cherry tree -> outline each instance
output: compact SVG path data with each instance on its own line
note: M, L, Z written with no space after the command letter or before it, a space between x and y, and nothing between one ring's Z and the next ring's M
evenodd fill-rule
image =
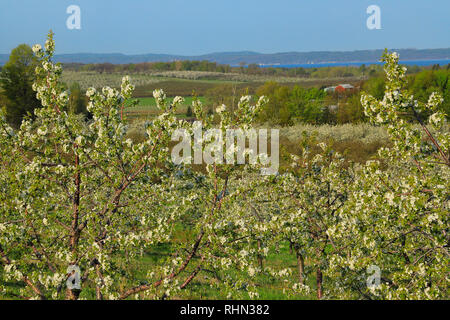
M314 155L305 147L300 157L293 155L292 160L291 170L280 178L278 182L279 194L285 198L278 221L278 241L289 241L297 256L298 281L289 281L290 292L295 295L308 293L314 290L306 284L306 277L312 270L315 275L317 298L321 300L324 296L324 272L329 266L329 260L330 252L339 249L335 246L333 238L329 234L329 230L338 223L338 212L344 205L348 195L348 186L353 182L354 176L351 165L345 162L345 158L324 143L319 143L320 152ZM305 267L305 257L309 262Z
M121 111L127 100L131 98L133 88L127 76L123 79L120 90L105 88L97 92L93 87L86 92L89 97L88 110L94 118L87 122L67 112L68 94L60 84L61 66L51 61L55 46L51 32L43 49L39 44L32 48L42 64L36 68L36 79L33 88L44 107L35 110L34 118L25 119L17 131L13 131L6 123L3 114L0 121L2 151L0 177L1 194L0 215L0 252L4 270L3 276L5 281L16 280L26 285L20 290L20 297L47 299L87 297L91 288L95 288L95 298L118 298L121 291L125 291L130 275L129 260L134 259L152 244L170 239L171 229L176 218L176 211L167 209L176 205L177 199L171 197L170 183L171 175L167 174L168 146L172 131L180 125L174 114L175 107L182 101L176 99L173 104L167 104L159 92L155 93L161 114L147 125L145 141L138 143L126 138L127 125Z
M386 125L393 147L379 149L379 161L370 161L362 167L355 182L351 185L348 199L339 212L336 225L328 230L329 237L333 237L339 250L334 251L327 276L335 280L335 285L331 287L330 294L341 298L424 299L448 298L449 226L449 198L450 182L449 157L450 137L444 115L438 108L443 99L435 93L430 96L428 103L420 103L404 88L406 68L398 64L399 55L386 52L383 58L387 80L384 98L379 100L364 94L361 99L366 114L375 125ZM427 119L426 114L432 114Z
M267 101L263 96L253 105L251 96L242 96L234 113L229 112L224 104L216 109L220 119L218 127L214 122L214 116L206 114L202 103L195 98L193 102L193 110L198 120L192 124L183 124L184 134L174 136L189 140L200 132L200 136L193 148L195 152L205 155L204 149L209 151L214 161L207 163L203 170L193 170L190 164L192 157L183 154L181 163L176 165L176 172L173 184L174 196L178 199L179 227L186 240L171 243L170 256L166 263L148 273L146 283L138 285L122 294L121 298L139 294L145 297L169 297L175 295L179 297L190 297L189 284L197 277L201 275L208 280L208 286L219 288L222 298L256 298L255 281L250 280L256 276L258 251L252 237L255 231L252 225L247 224L248 210L242 206L242 195L247 193L252 189L245 181L252 181L250 177L261 179L259 175L262 165L261 161L239 165L227 163L226 157L235 157L238 151L237 143L224 151L221 143L228 130L234 129L249 130L257 114ZM159 287L154 285L161 282L157 279L164 279ZM213 135L209 134L210 130L215 130ZM191 144L186 151L190 153Z

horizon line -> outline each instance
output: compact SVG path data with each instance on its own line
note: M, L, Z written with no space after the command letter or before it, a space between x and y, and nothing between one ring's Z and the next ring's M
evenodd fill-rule
M79 55L83 54L102 55L113 55L134 56L157 55L173 56L186 57L198 57L210 55L225 54L241 54L246 53L260 55L292 54L295 53L301 54L308 53L345 53L352 52L375 51L382 51L386 49L391 50L414 50L418 51L425 50L446 50L450 49L450 47L440 47L438 48L389 48L367 49L341 50L322 50L300 51L282 51L276 52L266 53L255 51L248 50L230 51L218 51L206 53L198 54L185 54L163 53L154 53L150 52L142 53L132 53L110 52L91 52L83 51L67 53L55 53L55 55ZM0 53L0 55L8 55L11 53Z

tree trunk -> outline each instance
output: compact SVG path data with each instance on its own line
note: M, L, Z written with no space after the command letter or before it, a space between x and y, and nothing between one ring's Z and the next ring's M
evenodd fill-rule
M304 259L302 255L299 251L300 250L296 250L297 259L297 263L299 275L299 282L300 284L304 284Z
M317 282L317 297L319 300L321 299L323 295L322 286L322 273L320 267L318 267L317 270L317 274L316 278Z
M261 270L263 270L263 258L261 254L258 254L258 264ZM258 251L261 251L262 246L262 242L259 238L257 242L258 247Z
M67 288L66 292L67 300L78 300L79 296L81 292L81 290L77 289L69 289Z

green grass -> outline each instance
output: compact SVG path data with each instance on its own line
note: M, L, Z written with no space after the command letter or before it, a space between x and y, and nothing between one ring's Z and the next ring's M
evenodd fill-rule
M151 107L156 107L156 102L154 98L152 97L144 97L140 98L137 98L139 101L138 105L132 108L128 108L131 110L136 111L143 110L147 110L144 108ZM185 100L183 104L182 105L186 107L189 105L192 105L193 97L185 97L184 100ZM203 103L207 102L206 101L206 98L202 96L197 98L197 99ZM174 99L169 97L168 99L167 97L167 102L171 103Z
M125 112L129 120L136 121L151 119L162 112L156 107L156 103L154 97L144 97L142 98L138 98L139 102L136 106L130 107L125 107ZM184 103L176 109L176 114L178 118L187 118L186 114L188 106L192 105L193 97L186 97ZM204 105L206 101L206 97L197 97ZM167 98L167 102L170 103L173 101L173 98Z
M189 285L189 293L181 298L192 299L227 299L226 295L221 288L220 283L220 279L217 279L214 274L207 270L202 270ZM275 279L264 272L256 276L253 281L256 285L259 295L259 299L275 300L292 299L315 299L315 294L308 296L300 296L290 297L283 292L283 281L279 279ZM282 269L289 268L293 270L292 277L298 279L296 255L290 251L288 242L283 242L278 245L278 250L272 247L267 258L263 262L263 267L270 267L276 269ZM137 263L142 270L151 270L154 265L161 262L172 253L171 248L167 243L153 247L151 251L146 252L144 256ZM179 224L174 235L174 241L182 243L188 243L192 240L194 236L186 226ZM315 278L312 271L305 281L313 288L315 288ZM194 264L187 268L180 276L184 278L188 276L196 264L193 260ZM235 270L230 272L233 277L237 271ZM211 282L215 283L217 286L210 287ZM309 263L308 259L306 259L307 268ZM180 297L171 297L175 299ZM310 269L314 266L310 265Z
M194 91L197 96L203 96L210 90L222 84L215 81L193 80L182 79L164 78L160 78L159 82L145 84L147 85L138 86L137 85L133 96L137 98L142 97L152 97L153 90L158 89L163 89L165 93L168 97L180 96L185 97L191 97Z
M189 292L181 297L171 297L175 299L181 298L186 299L227 299L227 298L220 286L220 281L210 272L203 269L189 285ZM311 299L315 299L315 293L308 296L300 296L290 297L283 292L283 281L275 279L263 272L258 275L254 279L259 295L259 299L274 300L280 300L293 299L298 300ZM290 253L288 243L284 243L279 246L279 252L272 252L264 262L264 266L280 269L289 268L293 271L292 277L297 278L297 271L296 258L294 254ZM144 256L136 263L135 268L142 270L151 270L154 265L161 261L169 255L170 249L167 245L161 245L156 247L151 251L146 252ZM308 285L315 289L315 278L312 271L306 280ZM192 270L189 268L179 276L182 278L188 276ZM144 280L146 275L143 271L140 276ZM211 281L219 286L210 286ZM185 241L180 238L179 241ZM232 271L233 274L238 271Z
M189 79L173 77L156 76L156 79L160 78L161 79L165 81L187 82L199 83L214 84L226 84L231 82L237 84L245 83L245 81L236 81L221 79L213 79L203 78L201 77L197 79Z
M157 265L161 265L169 257L173 251L171 245L163 243L155 246L150 250L144 253L142 257L136 260L128 261L123 254L114 262L120 264L130 272L136 275L133 283L145 281L147 272L152 270ZM206 299L210 300L223 299L227 298L220 285L220 280L216 278L214 274L206 270L202 270L189 285L187 291L183 291L181 296L172 296L171 299ZM283 283L280 279L275 279L265 273L261 273L255 277L256 289L259 294L259 299L275 300L296 299L294 300L315 299L314 293L308 296L299 296L290 297L283 292ZM279 247L279 253L272 250L268 257L264 261L264 266L272 267L278 269L291 268L293 271L292 277L297 278L297 271L295 254L289 252L289 247L287 243L282 243ZM0 299L21 299L18 295L20 289L24 287L21 282L11 281L3 284L14 294L6 296L0 294ZM95 299L95 291L92 282L86 283L80 298L89 299ZM181 230L175 234L176 241L186 242L188 236ZM315 282L314 273L310 271L310 274L306 280L311 287L315 289ZM196 264L194 259L194 264L180 274L180 280L188 276ZM125 288L129 288L131 282L125 283L124 279L117 279L119 286ZM210 283L217 284L211 288ZM306 262L308 268L308 260ZM238 271L230 271L234 273Z

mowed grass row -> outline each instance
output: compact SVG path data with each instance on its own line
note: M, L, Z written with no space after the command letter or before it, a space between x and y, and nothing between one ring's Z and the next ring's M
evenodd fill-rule
M309 259L305 258L306 284L313 288L310 294L306 295L289 295L286 290L285 282L281 279L273 277L264 271L260 272L253 280L248 280L254 284L259 295L258 299L267 300L281 300L290 299L295 300L316 299L315 291L316 285L315 272L315 263ZM172 296L171 299L191 299L224 300L229 299L221 288L222 277L211 270L205 267L194 279L189 285L189 292L183 292L181 296ZM267 267L279 270L287 268L291 270L291 277L295 282L298 278L298 270L295 253L290 252L289 246L288 242L280 242L277 248L272 247L267 258L263 260L263 268ZM142 258L129 265L129 268L138 274L138 281L144 282L146 278L146 271L154 269L154 265L160 265L166 259L172 257L170 247L166 244L161 244L146 252ZM180 275L183 279L190 275L196 267L198 258L194 258L192 266L190 266ZM177 240L185 242L185 236L180 234ZM240 270L234 270L230 272L232 276ZM250 299L247 295L243 298Z
M154 246L137 259L130 259L127 254L118 252L113 257L113 264L120 265L126 269L128 273L136 275L132 282L125 276L119 276L115 278L116 284L122 290L138 283L143 283L147 281L147 272L154 270L156 266L163 266L172 258L176 248L169 243L161 243ZM315 280L315 262L305 257L306 282L313 290L307 295L288 295L284 281L274 277L263 271L256 275L254 279L249 279L249 283L255 284L259 295L258 299L269 300L296 299L294 300L317 299L314 291L316 287ZM199 273L189 285L188 290L170 297L170 299L193 299L222 300L229 299L221 286L223 275L217 273L213 270L206 268ZM291 252L287 242L282 241L276 247L271 247L269 254L263 261L263 266L279 270L288 268L292 272L291 277L296 282L298 278L298 271L295 253ZM3 284L10 294L0 295L0 299L20 299L20 289L25 288L23 283L12 280ZM188 228L180 225L174 235L174 240L180 243L188 243L193 240ZM89 279L83 284L84 288L80 298L85 299L95 299L95 283ZM199 258L195 257L192 264L180 274L180 278L185 279L195 268ZM231 276L241 271L235 269L230 271ZM162 296L164 290L157 294ZM250 299L246 294L243 298ZM1 268L0 274L4 272ZM133 296L128 299L136 298Z
M151 97L142 97L136 99L139 101L136 106L127 108L127 110L132 111L145 111L149 109L156 109L156 103L155 98ZM184 102L182 105L182 107L192 106L192 101L195 99L192 97L184 97ZM202 96L196 98L205 105L206 102L206 98ZM169 97L166 99L167 103L172 103L174 97Z
M161 78L161 81L140 86L137 85L134 93L134 97L152 97L152 94L155 89L162 89L168 97L180 96L185 97L193 96L194 92L197 96L204 96L211 90L225 84L236 87L238 91L244 88L249 88L249 91L253 91L258 87L262 85L261 83L244 83L228 81L194 80L181 79L165 78Z
M131 107L125 107L125 112L130 120L145 120L154 117L162 112L157 108L155 99L152 97L144 97L142 98L138 98L138 105ZM193 109L192 106L193 97L186 97L183 104L177 108L176 112L177 118L187 118L187 113L188 107L191 106L191 110ZM206 97L198 97L198 100L205 104L206 100ZM166 99L167 103L172 103L174 97L170 97Z

